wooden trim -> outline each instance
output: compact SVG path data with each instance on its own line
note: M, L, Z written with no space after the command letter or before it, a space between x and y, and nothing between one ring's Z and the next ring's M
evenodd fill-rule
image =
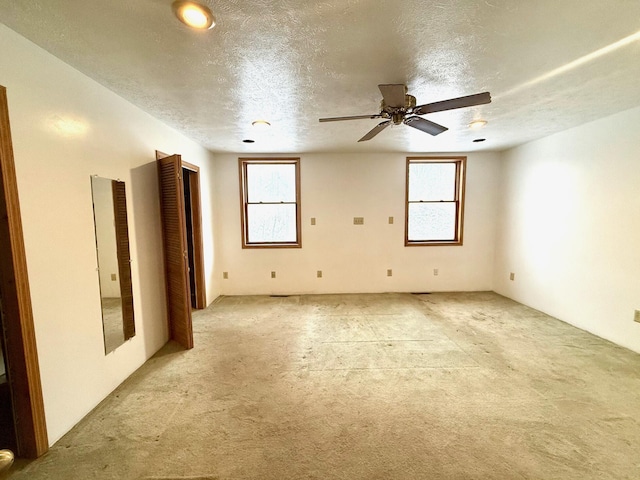
M128 228L128 221L125 182L111 179L113 203L116 244L116 254L118 269L121 298L121 303L123 323L123 332L125 341L135 336L135 326L131 268L131 261Z
M170 154L167 154L158 150L156 150L155 153L156 160L158 160L171 156Z
M195 173L199 173L200 169L200 167L194 164L192 164L183 160L182 161L182 168L183 168Z
M417 157L407 157L407 161L411 163L419 163L420 160L427 160L423 163L449 163L453 160L466 160L467 156L421 156Z
M300 157L270 157L266 158L258 157L239 157L239 184L241 208L241 227L242 249L249 249L276 248L302 248L301 216L301 188ZM249 243L246 221L248 214L248 203L246 179L247 175L247 165L251 163L276 164L291 164L295 165L296 177L296 242L261 243Z
M13 405L19 456L33 458L43 455L48 449L48 438L47 433L30 294L13 152L8 111L8 105L5 87L0 86L0 287L5 323L6 352Z
M459 210L457 217L457 221L459 221L461 225L456 225L457 228L459 245L463 245L464 217L464 212L466 192L466 165L467 157L462 157L461 161L458 165L462 170L457 177L459 191L457 192L459 205Z
M404 236L405 246L410 246L408 238L408 230L409 208L409 168L413 157L406 157L405 184L405 223L404 221L405 226L404 230L405 230Z
M418 157L406 157L406 164L405 193L405 246L411 247L416 246L463 246L464 208L466 173L466 156L420 156ZM455 163L456 168L455 189L456 217L455 220L455 239L448 241L410 241L408 238L409 195L409 168L411 164L424 163Z
M206 292L204 268L204 259L202 217L200 179L200 169L198 166L182 161L182 168L188 170L190 186L190 198L192 218L192 228L194 256L195 276L195 283L196 289L195 296L196 304L195 308L202 309L206 307Z
M246 248L247 240L246 218L247 216L246 188L245 184L246 170L246 161L247 159L239 158L239 191L240 197L241 235L241 239L242 249Z

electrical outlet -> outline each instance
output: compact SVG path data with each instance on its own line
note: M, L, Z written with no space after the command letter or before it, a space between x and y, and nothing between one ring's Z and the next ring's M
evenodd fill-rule
M439 270L438 268L434 268L433 270L433 274L434 276L438 276L439 274Z
M392 269L387 269L387 276L390 277L392 276Z
M321 270L318 270L317 273L317 278L322 278L323 275Z
M512 281L516 280L515 279L515 273L511 272L509 278Z
M226 272L223 272L223 279L228 279L228 272L224 271Z
M310 223L312 224L310 225L316 225L316 219L315 217L311 217Z
M276 278L276 273L275 271L271 271L271 277L272 279Z
M116 274L114 273L112 274L111 275L111 281L116 281L117 279Z
M634 317L634 321L640 323L640 310L635 310Z
M364 217L354 217L353 222L354 225L364 225Z
M394 222L394 218L393 216L389 216L388 218L388 222L389 224L393 224Z

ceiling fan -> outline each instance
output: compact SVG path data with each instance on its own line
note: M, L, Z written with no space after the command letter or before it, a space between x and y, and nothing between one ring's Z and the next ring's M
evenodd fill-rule
M325 118L318 119L321 122L325 122L360 119L369 119L382 118L387 119L376 126L361 138L359 142L370 140L390 125L404 124L435 136L449 129L448 128L420 117L420 115L490 103L491 97L489 92L485 92L417 106L415 97L407 93L407 87L403 84L378 84L383 97L380 106L380 114Z

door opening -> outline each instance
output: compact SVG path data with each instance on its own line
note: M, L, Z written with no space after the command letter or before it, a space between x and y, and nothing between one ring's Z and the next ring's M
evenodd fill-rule
M195 165L182 161L182 172L184 192L185 223L189 272L189 279L191 291L190 299L192 308L199 309L205 308L206 302L202 232L202 220L200 196L200 175L199 168Z
M156 150L159 179L160 205L163 234L163 243L165 262L165 277L170 338L188 349L193 348L193 334L191 312L192 308L204 308L206 304L206 293L205 289L200 194L199 167L183 161L180 155L167 155Z
M1 448L7 448L16 452L17 448L15 425L13 413L12 394L10 388L10 384L9 369L7 368L6 349L4 329L4 321L2 313L1 298L0 294L0 442Z
M196 271L194 255L193 216L191 201L191 190L189 170L183 167L182 171L183 185L186 231L188 266L189 271L190 297L191 308L197 308L197 288L195 275Z

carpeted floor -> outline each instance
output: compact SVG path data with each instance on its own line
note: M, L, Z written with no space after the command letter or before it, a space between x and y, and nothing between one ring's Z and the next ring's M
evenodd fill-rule
M257 297L227 297L208 309L194 313L195 349L186 352L169 343L38 461L18 463L10 478L22 480L61 479L203 480L288 479L398 480L403 479L640 479L640 356L493 293L455 293L422 295L397 294L296 296L284 298Z

